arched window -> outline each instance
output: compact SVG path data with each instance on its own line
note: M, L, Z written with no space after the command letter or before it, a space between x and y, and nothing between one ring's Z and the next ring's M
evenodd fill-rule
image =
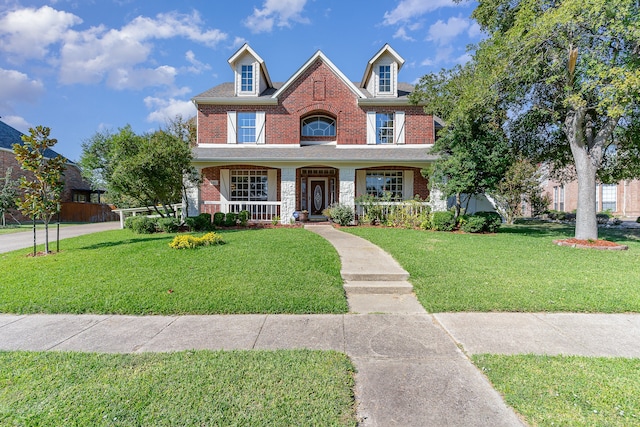
M332 118L327 116L313 115L315 116L310 116L302 120L301 133L302 136L336 136L336 121Z

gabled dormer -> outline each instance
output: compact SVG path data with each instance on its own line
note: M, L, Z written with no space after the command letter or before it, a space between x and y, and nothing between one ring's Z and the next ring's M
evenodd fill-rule
M368 63L360 86L368 91L374 98L394 98L398 97L398 73L405 61L389 44L385 44L373 57Z
M273 87L264 60L246 43L227 61L234 71L234 96L258 96L267 89Z

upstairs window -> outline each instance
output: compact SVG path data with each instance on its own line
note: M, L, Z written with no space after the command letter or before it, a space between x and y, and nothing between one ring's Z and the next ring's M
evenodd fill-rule
M380 65L379 68L379 92L387 93L391 92L391 65Z
M253 92L253 65L241 65L241 92Z
M334 119L326 116L311 116L302 120L301 135L311 137L315 136L328 137L336 136L336 123Z
M238 126L237 131L237 143L256 143L256 112L239 112L237 116L237 122Z
M392 144L394 141L394 113L376 113L376 144Z

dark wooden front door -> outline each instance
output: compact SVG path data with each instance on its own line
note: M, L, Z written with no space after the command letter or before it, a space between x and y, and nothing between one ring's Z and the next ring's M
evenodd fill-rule
M311 179L310 182L310 215L321 215L323 210L327 207L326 204L326 180L315 180Z

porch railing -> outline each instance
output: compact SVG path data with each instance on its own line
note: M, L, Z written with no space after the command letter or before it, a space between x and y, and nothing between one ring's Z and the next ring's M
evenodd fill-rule
M411 215L418 215L430 209L430 204L427 202L407 201L395 202L382 201L378 202L356 203L356 214L360 217L367 215L371 209L374 209L377 214L385 217L398 209L402 209Z
M249 212L249 220L256 222L268 222L273 221L275 217L280 216L280 212L281 202L277 201L232 201L228 202L214 201L204 201L199 212L205 213L209 213L213 216L217 212L227 213L231 212L236 213L245 210Z

